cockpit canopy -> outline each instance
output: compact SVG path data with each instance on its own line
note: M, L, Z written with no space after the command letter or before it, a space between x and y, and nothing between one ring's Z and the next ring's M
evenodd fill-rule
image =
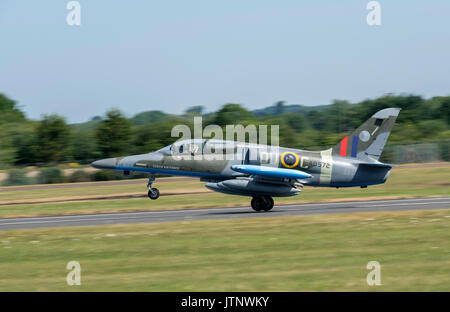
M237 142L231 141L212 140L204 139L193 139L189 140L178 141L170 145L158 150L158 152L163 153L167 155L189 155L187 154L196 155L200 154L221 153L227 154L231 153L235 153L237 150Z

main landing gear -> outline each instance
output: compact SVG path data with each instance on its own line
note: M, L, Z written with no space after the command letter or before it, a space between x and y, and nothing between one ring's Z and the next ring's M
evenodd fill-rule
M273 208L274 204L274 202L271 196L255 196L251 201L251 205L254 210L257 211L269 211Z
M160 194L158 189L156 188L152 188L152 184L155 180L155 178L153 174L151 174L149 178L147 187L148 189L148 197L153 200L155 200L159 198Z

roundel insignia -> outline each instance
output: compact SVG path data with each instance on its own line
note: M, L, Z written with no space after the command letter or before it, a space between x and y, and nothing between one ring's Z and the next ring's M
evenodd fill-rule
M362 131L361 131L359 135L359 139L363 142L365 142L369 141L370 137L371 136L369 132L365 130L364 130Z
M297 154L290 152L284 152L281 156L281 162L285 168L293 168L297 166L299 162L299 158Z

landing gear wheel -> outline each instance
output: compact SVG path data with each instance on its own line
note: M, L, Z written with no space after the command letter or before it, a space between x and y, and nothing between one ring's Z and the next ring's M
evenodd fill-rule
M152 183L154 182L155 178L153 174L151 174L148 181L147 187L149 191L148 192L148 197L153 200L155 200L159 198L160 194L158 189L156 188L152 188Z
M274 204L274 202L271 196L264 196L262 197L253 197L251 204L252 208L256 211L261 211L261 210L265 211L269 211L273 208Z
M262 203L263 202L262 206L264 211L269 211L273 208L274 204L273 198L269 196L265 196L261 198Z
M153 188L149 189L148 193L148 197L153 200L155 200L159 198L160 194L158 189L156 188Z
M254 210L259 212L260 211L262 210L261 205L261 203L260 198L256 197L253 197L251 201L251 205Z

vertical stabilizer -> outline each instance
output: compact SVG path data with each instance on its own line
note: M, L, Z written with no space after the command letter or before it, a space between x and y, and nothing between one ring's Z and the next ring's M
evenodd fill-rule
M377 112L372 116L358 128L349 135L345 137L336 145L332 149L332 155L335 156L350 157L365 161L377 161L380 157L401 108L387 108Z

